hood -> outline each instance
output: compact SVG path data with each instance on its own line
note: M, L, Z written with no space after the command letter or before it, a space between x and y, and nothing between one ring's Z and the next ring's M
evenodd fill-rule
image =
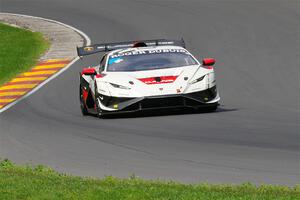
M179 93L183 93L186 89L190 81L193 80L194 76L202 76L207 74L207 70L197 65L196 65L182 67L154 70L140 71L130 72L107 72L105 76L96 80L100 85L105 83L107 86L111 96L125 97L138 97L147 96L166 95ZM118 88L113 85L117 85L124 86L123 88Z

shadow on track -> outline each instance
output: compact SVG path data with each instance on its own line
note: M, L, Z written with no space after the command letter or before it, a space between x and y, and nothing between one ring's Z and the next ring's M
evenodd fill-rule
M102 119L111 119L130 118L137 118L156 117L169 116L176 115L180 115L203 114L216 113L227 112L231 112L239 110L240 109L234 108L229 109L220 107L215 111L211 111L203 108L204 109L196 109L198 110L192 109L187 109L189 108L181 109L170 109L156 110L142 111L130 113L125 113L106 115L101 118ZM95 115L90 115L96 117L98 117Z

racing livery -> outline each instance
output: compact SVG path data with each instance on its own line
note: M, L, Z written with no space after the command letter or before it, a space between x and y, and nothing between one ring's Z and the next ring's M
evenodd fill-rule
M127 42L100 44L77 48L77 52L80 57L100 52L105 52L99 64L94 67L84 68L80 74L80 85L79 89L81 109L83 116L89 113L96 114L100 117L106 114L130 112L153 109L179 108L188 107L197 109L205 107L212 111L217 109L220 99L216 86L215 76L213 67L215 60L211 58L205 58L201 63L189 52L185 49L185 45L183 39L178 41L161 39L162 40L148 40L137 42Z

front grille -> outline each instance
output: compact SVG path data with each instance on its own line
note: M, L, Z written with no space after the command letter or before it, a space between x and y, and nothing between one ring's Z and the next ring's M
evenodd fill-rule
M121 110L124 111L135 111L139 110L140 106L139 104L141 104L139 102L128 106Z
M195 107L201 105L202 105L204 104L200 102L192 99L186 98L185 101L185 105L191 107Z
M184 104L184 98L182 97L165 97L163 98L149 98L145 99L140 102L141 103L141 107L142 109L145 108L145 109L150 108L154 108L171 107L176 107L183 106Z
M198 107L204 105L209 101L216 97L217 93L216 87L213 87L206 90L187 94L166 96L162 96L146 97L140 101L136 99L138 102L134 103L129 100L133 100L135 98L126 98L110 97L104 96L102 102L106 106L111 106L115 104L120 104L119 109L123 111L136 111L146 109L174 108L183 107Z

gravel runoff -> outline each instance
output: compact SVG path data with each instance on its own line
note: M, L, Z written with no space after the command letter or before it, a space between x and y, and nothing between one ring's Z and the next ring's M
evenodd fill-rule
M0 22L23 28L28 29L35 32L41 32L51 43L49 50L39 60L56 59L74 59L77 55L76 46L81 46L84 44L84 40L77 32L70 28L58 23L44 19L29 16L9 14L5 13L0 13Z

